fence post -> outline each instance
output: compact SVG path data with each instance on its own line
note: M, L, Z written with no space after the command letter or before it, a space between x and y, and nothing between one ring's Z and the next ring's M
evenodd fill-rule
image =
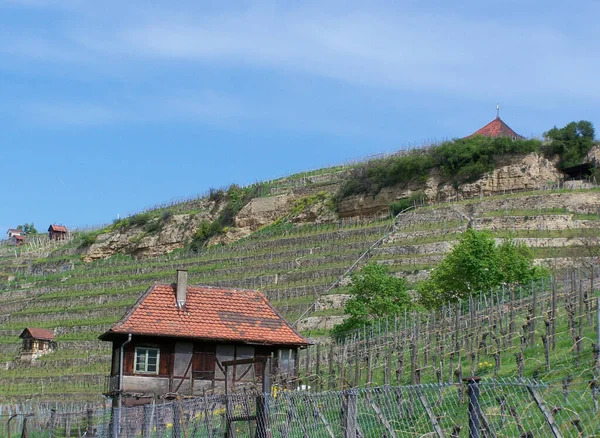
M50 416L49 436L49 438L54 438L54 426L56 413L55 409L51 409Z
M343 417L343 428L345 432L344 438L357 438L357 389L350 389L345 392L344 402Z
M87 410L87 425L86 429L91 435L93 432L93 410L89 408Z
M144 416L143 437L146 438L150 438L152 425L152 416L153 402L152 404L148 404L144 405Z
M269 418L269 398L271 393L270 374L271 362L269 357L263 364L262 383L262 394L259 395L256 400L256 423L257 421L256 437L261 438L271 438L271 432Z
M182 435L181 430L183 426L181 413L182 409L182 404L179 398L172 403L173 417L173 427L172 438L180 438Z
M112 405L111 412L111 425L112 431L111 436L114 438L120 438L121 408L113 406Z
M480 396L480 389L478 383L480 381L480 377L474 376L473 376L462 379L468 384L468 394L469 404L468 408L469 420L469 438L480 438L481 423L479 398Z

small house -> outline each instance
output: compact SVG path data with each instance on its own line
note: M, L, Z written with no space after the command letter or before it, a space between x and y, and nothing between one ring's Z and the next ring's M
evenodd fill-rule
M24 242L25 244L25 237L21 235L17 234L13 234L8 240L8 244L14 246L21 246Z
M23 231L19 229L9 229L7 232L7 239L11 239L14 236L21 236L23 235Z
M22 340L21 360L26 361L31 361L43 355L54 351L56 344L54 333L49 330L38 328L31 328L29 327L24 329L20 336Z
M67 228L63 225L56 225L54 224L49 226L48 231L48 236L50 240L66 240L68 235L68 233Z
M271 369L288 376L297 376L298 349L306 347L310 343L284 320L260 291L204 286L187 286L187 271L178 270L176 284L155 284L144 293L122 319L100 336L101 340L112 342L112 366L106 394L112 396L121 395L124 405L144 403L154 398L167 398L179 395L200 395L207 392L217 392L255 385L261 380L267 358Z

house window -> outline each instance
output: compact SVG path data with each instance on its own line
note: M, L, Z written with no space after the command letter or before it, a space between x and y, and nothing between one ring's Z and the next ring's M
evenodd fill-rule
M281 373L286 374L293 374L295 370L295 365L296 353L295 349L280 349L280 358L279 369Z
M136 373L154 374L158 374L159 354L159 348L139 347L135 347L135 360L134 369Z

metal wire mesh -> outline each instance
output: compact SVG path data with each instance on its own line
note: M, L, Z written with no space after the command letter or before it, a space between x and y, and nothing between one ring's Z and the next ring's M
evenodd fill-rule
M190 438L258 438L417 437L469 437L475 413L480 437L587 437L600 436L600 414L597 401L597 390L594 385L560 381L548 383L524 379L490 379L469 385L465 382L403 386L387 386L315 393L303 391L280 391L275 394L245 393L199 397L130 407L64 412L50 411L47 416L40 412L27 419L29 438L97 437ZM25 412L12 419L11 428L14 437L19 435L23 426ZM473 390L475 384L477 392L475 400Z

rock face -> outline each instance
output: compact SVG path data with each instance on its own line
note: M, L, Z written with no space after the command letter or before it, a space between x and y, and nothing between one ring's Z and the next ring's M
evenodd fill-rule
M470 198L481 195L485 196L515 190L529 190L561 181L563 177L562 173L557 169L555 163L534 153L521 157L506 157L496 169L473 183L463 184L456 190L451 184L442 182L439 172L433 171L424 184L411 183L406 186L395 186L382 189L376 196L359 195L348 198L341 202L339 213L341 217L378 214L387 214L390 203L408 197L416 191L422 190L428 199L441 201Z
M556 183L562 179L562 174L556 167L554 163L536 153L532 153L522 158L507 158L508 163L497 168L474 183L465 184L459 187L458 194L458 199L470 198L479 195L487 195L515 190L528 190ZM450 184L444 184L437 193L437 200L456 199L456 191ZM436 195L430 197L436 200Z
M247 236L262 227L270 224L287 213L295 197L290 194L283 194L274 196L261 198L254 198L245 206L240 211L234 219L234 226L229 229L223 234L215 236L209 240L208 245L223 244L229 244Z
M95 243L91 245L83 259L87 262L112 256L117 253L130 254L134 256L155 256L167 253L182 247L192 239L201 221L213 219L209 213L203 214L191 214L173 215L164 222L160 231L152 233L145 232L143 226L132 227L99 235Z
M253 232L261 227L269 224L287 213L294 199L292 195L286 194L274 196L262 198L254 198L245 206L241 210L236 217L234 222L236 228L247 228Z

